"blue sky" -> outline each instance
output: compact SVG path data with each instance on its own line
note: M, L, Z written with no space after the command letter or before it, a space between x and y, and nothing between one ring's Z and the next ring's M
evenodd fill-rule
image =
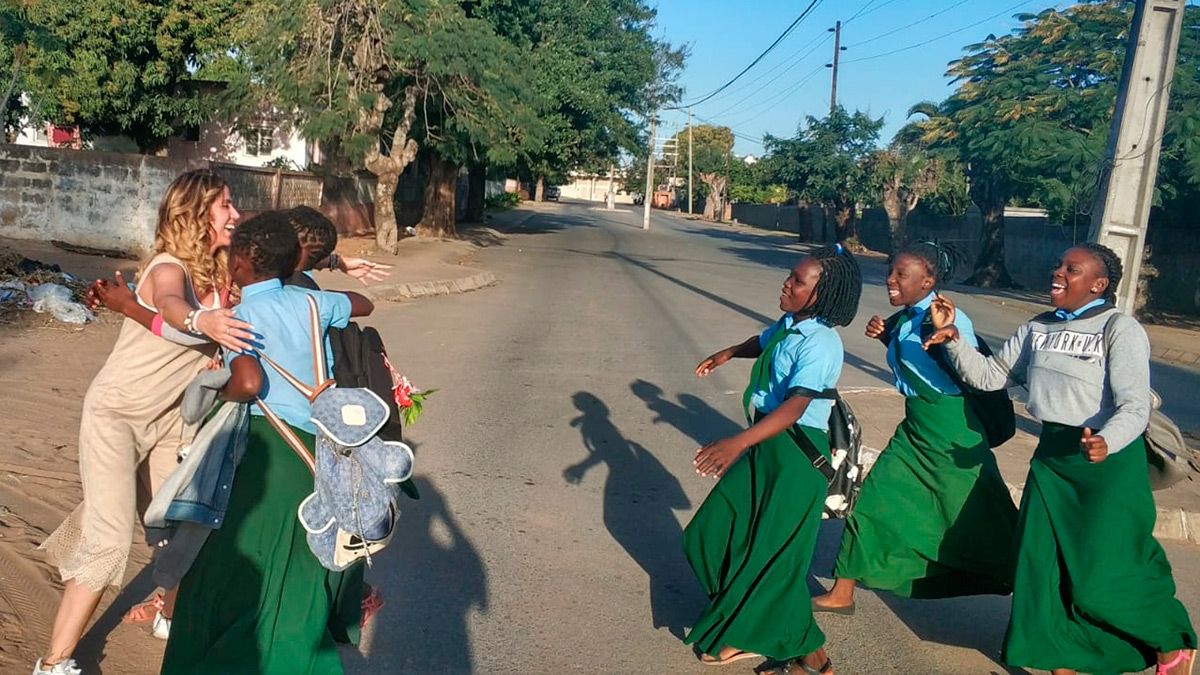
M954 91L944 74L948 63L962 54L963 46L983 40L989 33L1003 34L1020 25L1013 15L1073 4L1048 0L820 0L809 16L767 57L722 94L694 108L698 124L709 122L732 127L737 135L735 153L761 155L761 135L792 136L805 115L824 116L829 110L831 74L824 65L832 59L833 34L827 30L842 20L842 51L837 100L849 110L860 109L886 118L880 141L885 144L905 122L905 113L912 104L926 99L941 100ZM795 19L812 0L658 0L658 35L674 44L691 44L691 54L680 82L685 88L684 103L710 93L747 65ZM668 135L686 126L686 112L663 112L663 131ZM922 43L927 43L879 59L870 57Z

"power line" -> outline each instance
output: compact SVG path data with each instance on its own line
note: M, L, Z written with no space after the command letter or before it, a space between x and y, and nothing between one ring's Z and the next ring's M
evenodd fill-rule
M864 11L862 10L851 19L844 22L845 25L855 18L860 18L868 16L885 7L895 3L898 0L889 0L881 5L875 7L869 11Z
M807 52L800 56L787 68L781 72L775 77L765 83L753 92L745 96L737 102L725 109L715 114L715 116L721 116L739 107L746 101L764 89L797 66L806 58L832 39L832 35L827 33L824 38L810 48Z
M822 0L812 0L808 6L775 40L746 67L726 83L704 97L686 104L665 108L669 110L679 110L702 103L712 98L738 80L743 75L754 67L787 37L792 33L795 29L811 12Z
M960 0L960 1L923 18L912 22L906 25L890 30L849 46L854 47L858 47L878 40L882 38L918 25L956 8L970 1L971 0Z
M881 53L846 61L843 63L856 63L881 58L921 47L950 36L973 28L1012 11L1023 5L1029 4L1036 0L1023 0L999 12L971 24L920 42Z
M862 16L871 5L879 0L868 0L858 11L848 19L842 23L848 23L853 20Z
M816 46L810 48L802 55L808 45L801 46L790 55L762 73L734 88L716 97L711 101L716 101L742 93L788 63L793 64L783 71L786 72L795 66L797 60L805 58L821 45L833 38L827 33ZM769 81L774 82L778 77Z

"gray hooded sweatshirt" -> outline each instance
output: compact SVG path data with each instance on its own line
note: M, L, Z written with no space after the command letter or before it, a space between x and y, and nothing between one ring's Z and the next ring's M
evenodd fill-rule
M1150 347L1146 332L1137 321L1106 303L1070 320L1057 317L1054 312L1047 312L1022 325L994 356L986 357L960 339L946 345L949 359L967 384L988 391L1019 385L1025 385L1030 393L1026 408L1037 420L1077 427L1087 427L1106 440L1110 454L1123 449L1145 431L1151 410L1149 361ZM1110 328L1111 351L1105 343L1105 327L1110 319L1114 322Z

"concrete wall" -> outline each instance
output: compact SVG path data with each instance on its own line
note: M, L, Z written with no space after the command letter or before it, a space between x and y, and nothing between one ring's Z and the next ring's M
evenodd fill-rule
M180 173L190 168L186 161L146 156L0 144L0 236L48 241L57 240L89 247L146 253L152 247L157 206L168 185Z
M288 208L303 204L321 208L344 233L373 232L374 176L365 175L343 178L200 161L193 161L131 154L0 144L0 236L43 241L58 240L77 245L143 254L152 249L158 206L172 180L186 170L208 166L219 172L230 185L234 202L245 217L274 208Z

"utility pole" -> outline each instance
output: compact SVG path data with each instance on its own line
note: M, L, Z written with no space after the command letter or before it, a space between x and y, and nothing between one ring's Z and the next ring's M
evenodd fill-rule
M1109 246L1121 258L1124 274L1117 292L1117 305L1123 311L1132 315L1137 308L1138 285L1169 97L1187 0L1144 0L1136 3L1109 139L1100 192L1093 212L1089 240Z
M644 196L643 230L650 230L650 215L651 203L653 196L653 185L655 166L656 130L656 117L651 115L647 167L646 188Z
M693 151L692 110L689 106L688 111L688 214L693 215Z
M845 49L840 44L841 28L842 24L840 20L835 23L835 27L828 29L828 32L834 32L835 36L834 52L832 63L825 65L832 69L832 82L830 106L830 112L833 113L837 106L837 90L840 52Z

